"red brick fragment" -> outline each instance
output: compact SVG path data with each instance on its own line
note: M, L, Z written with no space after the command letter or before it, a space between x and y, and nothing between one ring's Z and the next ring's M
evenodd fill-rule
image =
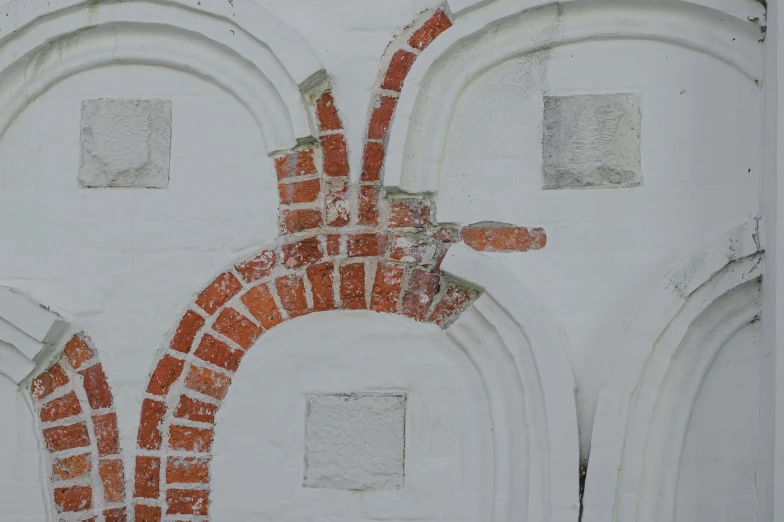
M205 458L177 457L169 457L167 461L166 474L166 484L179 483L209 483L209 461Z
M379 224L379 188L374 186L361 186L359 190L358 203L358 221L359 225L374 226Z
M483 222L464 227L461 231L461 238L468 246L478 251L519 252L542 249L546 244L546 234L543 228L529 228L494 222Z
M93 427L96 438L96 445L98 450L99 456L105 456L118 454L120 450L119 441L119 433L117 423L117 418L115 412L92 417Z
M440 276L420 269L414 269L411 275L406 292L403 299L401 312L405 315L410 317L418 321L424 320L430 308L433 298L437 291L440 280Z
M51 451L59 451L81 447L86 447L90 445L90 440L86 425L84 422L74 424L42 429L45 445Z
M280 231L282 234L302 232L308 230L320 227L322 224L322 214L320 210L316 209L296 209L294 210L285 210L281 212L281 218Z
M176 417L198 422L214 423L217 409L215 405L201 401L182 395L174 415Z
M283 276L276 280L276 288L282 305L292 318L307 314L308 312L303 279L296 275Z
M104 510L104 522L127 522L127 514L125 506L120 508L116 508Z
M138 441L138 446L143 449L152 450L160 449L162 441L162 435L160 428L166 410L166 406L163 402L155 401L151 399L145 399L143 402L139 429L137 437Z
M76 512L86 510L92 508L92 488L87 486L72 486L74 487L58 488L54 489L54 499L59 513L68 512Z
M54 459L52 466L52 475L55 479L62 480L66 480L78 478L83 476L90 472L91 468L91 464L90 453L61 458Z
M347 147L345 139L342 134L334 134L320 137L324 154L324 174L328 176L347 176L349 173L349 168Z
M368 128L368 139L373 140L383 140L390 125L397 102L397 98L386 96L381 96L375 103L374 108Z
M322 131L331 130L338 130L342 129L342 123L340 118L331 92L327 91L319 98L316 104L316 109L320 127Z
M118 459L114 460L103 460L99 462L99 473L103 486L105 503L111 503L121 502L125 499L124 490L124 465L122 460Z
M201 342L194 355L200 359L230 371L236 371L239 367L244 351L233 349L225 343L206 333L203 337Z
M438 11L417 30L413 33L408 42L411 47L415 49L422 50L426 48L437 37L446 30L450 28L452 24L447 15L442 11Z
M416 54L400 48L393 56L391 60L382 84L382 89L400 92L402 88L405 79L411 67L416 59Z
M365 286L365 267L363 263L353 263L341 266L339 270L340 276L340 294L342 302L343 309L366 309Z
M312 237L293 243L287 244L282 247L284 258L284 265L288 268L298 268L305 265L313 263L322 259L323 255L320 242L317 237Z
M341 236L338 234L334 234L332 235L328 235L326 239L327 254L331 256L337 256L340 252L340 240Z
M199 296L196 300L196 304L209 314L213 314L242 289L241 284L233 274L226 272L217 277Z
M260 322L264 329L268 330L280 323L283 319L282 315L275 302L271 292L265 284L261 284L253 288L243 295L241 299L253 316Z
M186 386L187 388L221 400L226 396L232 379L229 376L215 372L207 368L203 368L192 366L186 380Z
M204 326L205 320L199 314L189 309L183 316L179 325L171 341L170 346L173 350L185 353L189 353L191 349L194 339L199 330Z
M98 364L80 372L83 378L84 388L91 408L96 409L108 408L112 406L113 400L112 394L109 385L102 367L102 365Z
M177 514L208 515L209 509L208 496L209 492L204 490L191 490L171 489L166 491L166 501L167 503L166 514Z
M311 284L313 299L313 310L318 311L330 310L336 308L334 297L333 281L334 267L334 263L324 263L310 266L306 270L308 279Z
M203 453L210 452L213 434L213 429L203 429L186 426L170 425L169 442L170 449Z
M275 160L276 168L279 180L289 177L316 174L317 170L315 164L312 150L304 150Z
M80 414L82 411L79 401L75 393L72 391L66 395L49 401L40 411L40 418L42 422L52 422Z
M77 335L71 338L64 348L64 353L71 367L77 370L85 363L95 357L95 352L92 350L83 337Z
M464 311L466 306L470 303L471 297L469 293L462 289L457 287L450 287L443 296L431 315L428 321L438 325L443 328L447 327Z
M276 264L276 253L272 250L265 250L255 256L251 259L236 265L235 269L247 283L251 283L263 278L269 276Z
M184 365L184 361L167 355L165 355L158 363L151 377L148 385L147 392L156 395L166 395L174 382L178 379L182 372Z
M161 462L160 458L151 456L136 456L134 496L137 498L148 498L157 499L160 494L160 470Z
M342 227L348 225L350 221L351 213L349 187L348 178L342 179L332 179L325 197L325 212L328 225L334 227Z
M401 292L401 284L405 269L402 265L380 262L377 269L373 289L370 308L376 312L396 313Z
M407 199L405 200L397 200L390 203L389 227L396 228L421 228L431 226L430 214L431 208L429 200L413 199Z
M380 180L380 172L383 164L385 153L384 147L381 143L373 142L367 142L365 147L363 163L363 167L361 175L361 181L376 181Z
M157 506L153 506L141 505L137 504L135 507L135 522L161 522L161 508Z
M228 307L223 310L214 324L213 329L231 339L243 348L248 350L262 333L261 329L240 313L231 307Z
M430 265L436 263L440 255L445 251L445 247L431 236L427 234L401 234L399 235L393 235L390 249L389 258L394 260L417 265Z
M68 376L60 364L56 364L46 371L41 374L32 381L31 391L36 400L40 400L54 392L57 389L69 382Z
M280 183L278 187L281 204L308 203L316 201L321 189L321 183L319 179L313 179L291 183Z
M348 236L347 247L349 257L362 257L383 255L386 249L387 243L387 234L364 233L366 234L353 234Z

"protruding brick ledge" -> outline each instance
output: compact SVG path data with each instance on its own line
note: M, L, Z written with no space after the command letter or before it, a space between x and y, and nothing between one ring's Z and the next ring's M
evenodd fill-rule
M522 252L541 249L546 245L547 238L544 229L520 227L504 223L492 222L481 222L464 227L461 231L461 238L466 245L478 251L503 252Z
M119 436L112 392L109 386L96 350L89 338L82 333L72 337L64 347L62 357L31 381L30 390L46 450L46 460L55 511L64 520L98 520L102 515L104 522L127 522L124 463L120 449Z

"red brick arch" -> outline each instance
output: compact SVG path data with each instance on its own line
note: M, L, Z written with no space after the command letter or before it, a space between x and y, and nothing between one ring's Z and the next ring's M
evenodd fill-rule
M382 182L386 134L407 72L421 50L452 25L444 9L424 14L389 47L374 94L365 144L362 171L357 183L351 183L347 140L332 91L327 87L310 99L320 132L316 143L293 149L275 157L280 199L279 242L226 269L195 297L162 351L149 380L141 410L133 491L136 522L158 522L165 516L209 516L210 459L215 417L245 354L264 333L282 322L312 313L331 310L365 310L402 315L446 328L477 298L479 292L443 275L438 267L451 244L461 240L480 250L519 251L542 248L547 240L543 230L486 223L461 229L456 225L440 225L436 222L434 201L426 196L390 197L384 192Z

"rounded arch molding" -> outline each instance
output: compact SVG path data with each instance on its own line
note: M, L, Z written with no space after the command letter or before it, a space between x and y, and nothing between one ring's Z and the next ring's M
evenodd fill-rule
M137 64L163 66L190 73L213 83L228 92L247 108L259 126L268 153L289 149L302 140L311 141L314 131L302 94L326 80L326 74L310 48L298 33L251 0L224 2L205 0L201 2L142 0L130 2L102 2L70 0L56 0L44 3L15 0L0 8L0 103L0 137L5 134L16 116L32 101L62 80L80 72L112 64Z
M519 56L560 46L595 40L647 40L664 42L694 50L729 64L751 81L760 81L762 72L759 27L746 21L713 9L692 3L680 1L663 5L618 3L587 4L571 2L533 6L512 1L497 0L484 2L460 1L446 3L453 13L452 26L422 52L406 76L389 130L384 184L387 189L409 193L437 193L440 188L441 165L445 157L448 135L454 108L470 83L495 66Z
M703 381L720 349L735 332L758 318L760 313L759 290L763 249L758 239L765 236L756 220L732 230L704 246L667 274L632 320L604 381L598 401L591 445L591 453L584 498L584 518L586 522L632 520L651 522L672 520L681 454L690 415Z
M553 320L521 284L495 261L464 246L453 245L442 264L440 302L452 307L450 289L471 285L478 294L448 322L439 322L436 303L430 316L414 318L403 308L397 311L366 307L370 311L393 313L440 326L470 360L483 383L492 422L494 480L489 514L492 521L539 520L574 522L578 512L578 436L573 377L566 355L565 337ZM238 265L223 274L199 296L165 344L150 378L141 413L135 465L134 509L137 522L181 515L211 516L209 475L204 472L196 483L168 483L164 470L173 457L201 469L210 464L216 415L227 395L243 355L269 328L308 313L362 307L340 306L300 313L286 308L286 296L291 276L280 276L276 281L233 288L230 296L212 291L232 287Z

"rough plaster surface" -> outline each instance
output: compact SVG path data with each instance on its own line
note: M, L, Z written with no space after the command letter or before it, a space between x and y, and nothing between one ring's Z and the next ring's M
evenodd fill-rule
M354 490L391 489L403 488L405 443L405 395L395 394L316 394L308 397L305 442L305 470L304 485L309 487Z
M612 187L634 186L642 183L640 151L641 116L637 96L629 94L607 94L603 95L549 96L544 97L543 136L543 185L545 189L570 188Z
M82 101L81 128L81 158L79 172L80 185L87 188L104 187L167 188L169 183L169 173L172 131L172 108L170 99L92 99Z

